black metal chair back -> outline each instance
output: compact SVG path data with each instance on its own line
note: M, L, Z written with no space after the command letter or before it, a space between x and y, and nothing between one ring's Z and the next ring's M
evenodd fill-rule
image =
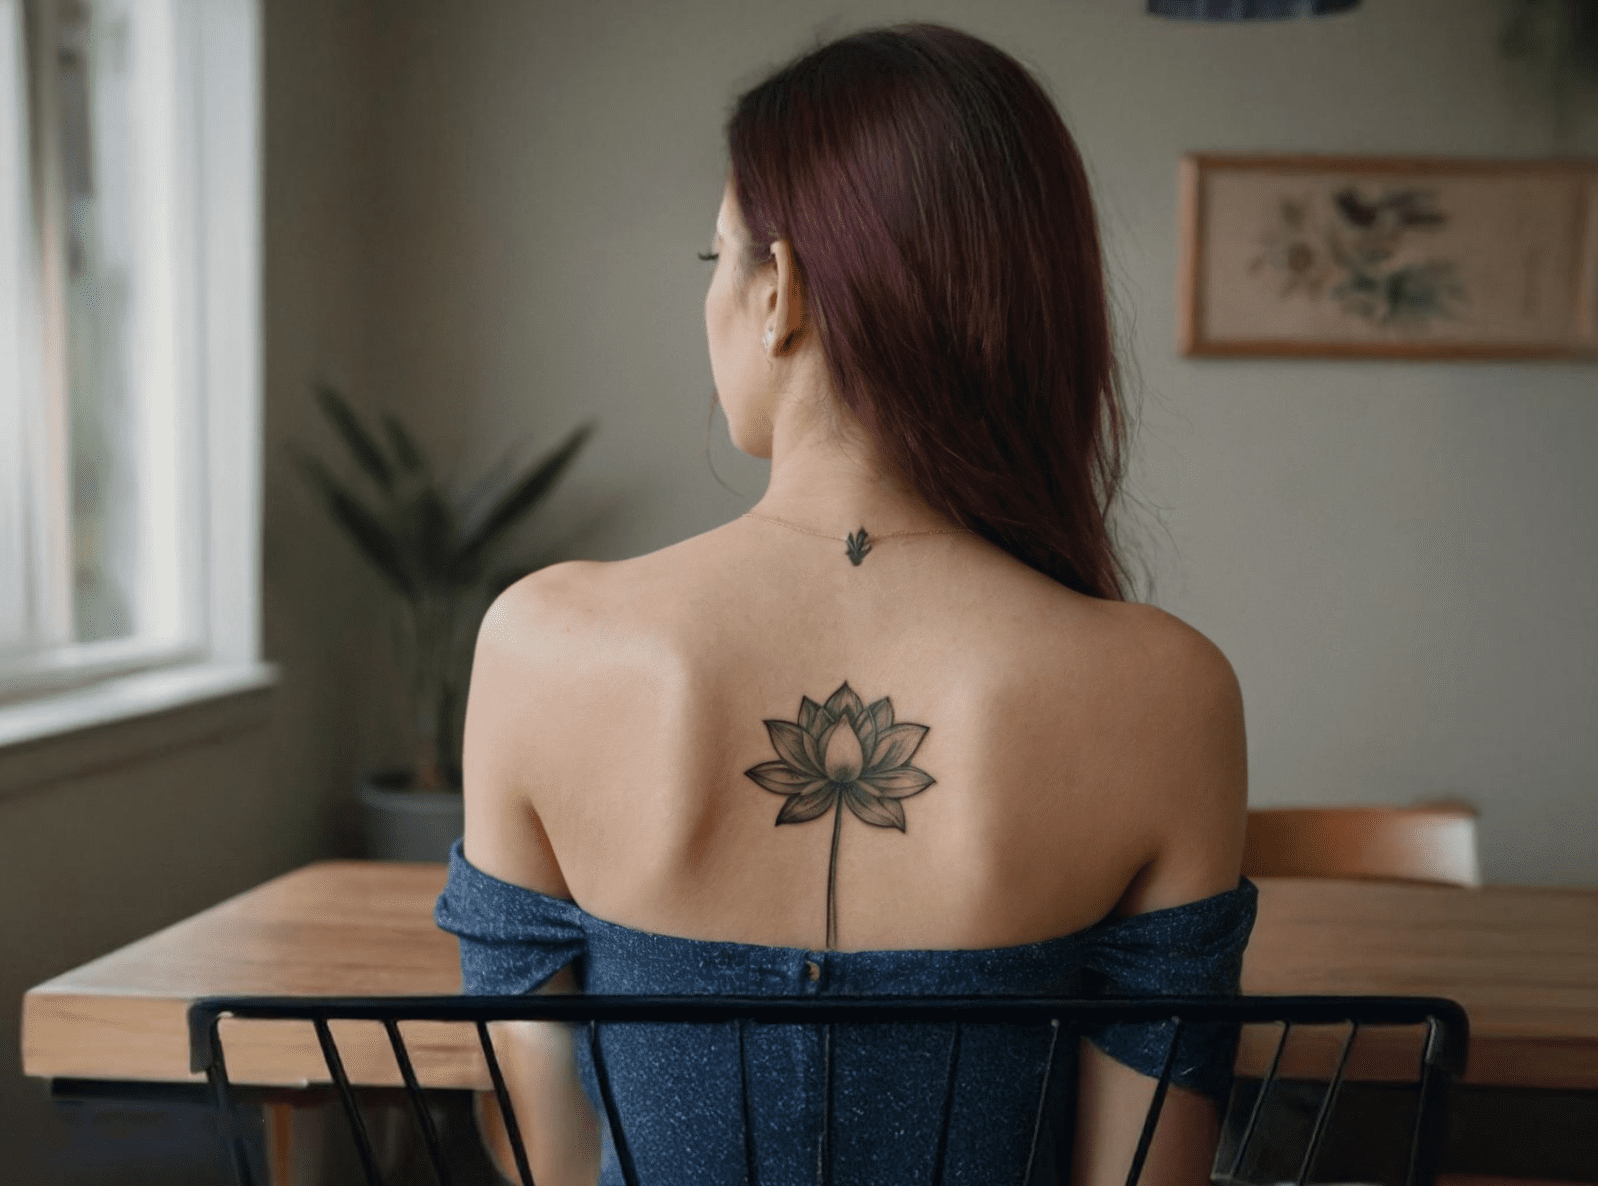
M1024 1184L1029 1186L1061 1029L1097 1024L1171 1022L1169 1044L1127 1175L1126 1186L1138 1184L1164 1103L1183 1030L1194 1024L1278 1024L1280 1031L1268 1069L1255 1092L1232 1149L1223 1149L1213 1180L1238 1183L1250 1147L1260 1138L1265 1107L1294 1027L1346 1025L1335 1069L1325 1085L1293 1181L1298 1186L1310 1181L1359 1031L1372 1027L1425 1027L1414 1083L1418 1101L1409 1134L1405 1186L1431 1186L1442 1137L1442 1116L1448 1086L1463 1073L1468 1042L1467 1016L1456 1002L1430 997L1257 997L1121 1000L1073 1000L998 998L775 998L538 995L364 998L214 997L195 1001L189 1011L191 1070L206 1074L239 1186L254 1186L245 1141L234 1114L234 1090L227 1073L219 1027L222 1018L305 1020L314 1027L331 1082L335 1085L369 1184L385 1186L370 1136L329 1022L354 1019L382 1023L440 1186L452 1186L451 1173L399 1025L408 1021L456 1022L474 1025L523 1186L534 1184L488 1023L502 1021L550 1021L586 1024L598 1086L622 1176L628 1186L639 1184L598 1041L600 1026L631 1024L734 1025L741 1051L748 1024L836 1025L930 1023L950 1025L946 1089L931 1181L941 1183L962 1029L976 1025L1028 1025L1053 1027ZM751 1183L755 1182L747 1084L742 1086L745 1157Z

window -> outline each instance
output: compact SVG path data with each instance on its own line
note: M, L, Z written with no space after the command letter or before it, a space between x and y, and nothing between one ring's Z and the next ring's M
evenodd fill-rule
M84 694L107 684L135 673L161 673L170 693L174 672L203 673L194 689L263 683L271 674L257 663L260 446L258 68L256 0L0 0L0 744L28 734L16 706L91 702Z

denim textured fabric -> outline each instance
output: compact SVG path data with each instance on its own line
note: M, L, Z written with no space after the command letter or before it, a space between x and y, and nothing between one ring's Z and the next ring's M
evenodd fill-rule
M459 937L464 993L513 996L534 991L558 970L573 961L584 992L609 995L1149 997L1235 994L1257 904L1253 883L1196 902L1116 920L1038 943L980 950L892 950L841 952L686 939L637 930L594 917L574 904L498 880L468 863L458 840L451 851L447 884L435 907L436 924ZM613 1025L600 1035L622 1127L642 1182L660 1186L746 1181L737 1032L733 1026ZM935 1025L836 1027L832 1042L832 1181L890 1186L929 1181L944 1097L951 1027ZM944 1177L946 1183L1020 1182L1031 1144L1050 1041L1048 1029L971 1025L961 1038ZM824 1026L749 1026L743 1068L750 1095L756 1163L760 1186L794 1186L816 1182L824 1100ZM1076 1035L1061 1032L1032 1181L1061 1182L1068 1176L1076 1075ZM1229 1087L1236 1027L1193 1026L1184 1032L1173 1081L1219 1099ZM1117 1060L1157 1077L1167 1052L1170 1023L1098 1026L1083 1035ZM603 1117L586 1042L578 1041L579 1071L597 1112ZM621 1181L607 1133L603 1186Z

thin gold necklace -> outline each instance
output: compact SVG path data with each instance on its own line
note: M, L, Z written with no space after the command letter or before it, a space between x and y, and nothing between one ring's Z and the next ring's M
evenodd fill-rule
M749 511L740 516L766 521L806 535L846 543L846 554L853 565L859 566L876 541L906 537L957 534L970 534L969 529L961 528L898 531L879 536L871 536L863 525L855 532L843 538L806 528L778 518Z

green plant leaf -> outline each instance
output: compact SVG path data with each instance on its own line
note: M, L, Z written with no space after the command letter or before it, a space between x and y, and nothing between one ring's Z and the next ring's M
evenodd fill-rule
M508 476L514 473L514 461L517 450L513 447L506 456L501 457L478 475L461 495L453 501L464 524L478 524L484 520L484 508L493 502L496 493L509 484Z
M436 488L426 487L403 510L404 536L408 544L414 568L425 584L443 589L453 587L455 574L454 515Z
M323 497L334 519L345 531L357 548L390 584L406 598L414 599L418 591L405 563L403 549L388 528L352 494L339 484L318 460L303 457L299 459L302 472Z
M427 471L427 464L416 444L403 425L395 416L384 412L382 416L383 427L391 449L401 469L408 474L419 474Z
M352 408L338 392L324 383L317 388L316 397L324 413L364 472L386 492L392 491L393 483L392 468L379 447Z
M465 541L457 557L457 564L461 573L475 572L489 548L542 499L552 487L573 459L595 427L592 421L578 427L558 448L502 495L469 540Z

